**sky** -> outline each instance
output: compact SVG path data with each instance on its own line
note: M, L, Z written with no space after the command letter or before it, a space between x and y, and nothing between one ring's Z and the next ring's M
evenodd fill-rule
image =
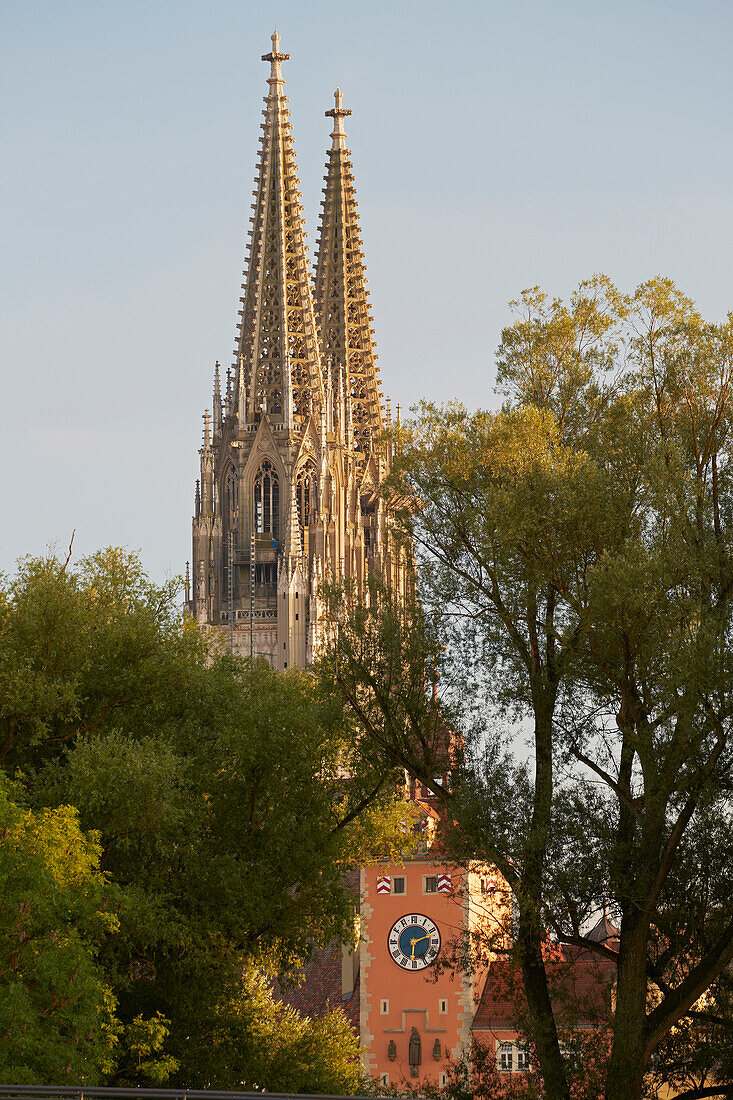
M0 571L12 573L19 556L67 546L73 530L77 556L111 544L137 550L155 581L182 572L190 555L190 528L203 410L210 405L213 363L230 364L268 66L260 61L275 25L290 59L284 66L309 239L314 244L334 88L342 87L357 188L384 392L405 408L422 398L484 407L493 405L494 354L513 298L532 285L562 297L593 272L604 271L625 291L658 273L672 277L711 321L733 309L733 143L731 139L733 6L730 2L515 0L260 0L0 0L0 244L4 261L0 266Z

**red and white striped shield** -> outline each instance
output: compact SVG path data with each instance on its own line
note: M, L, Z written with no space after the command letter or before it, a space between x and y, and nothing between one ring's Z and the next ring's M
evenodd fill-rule
M438 892L445 893L451 893L451 875L446 873L437 875L437 886Z
M390 894L391 890L391 876L379 875L381 876L377 876L377 885L376 889L378 894Z

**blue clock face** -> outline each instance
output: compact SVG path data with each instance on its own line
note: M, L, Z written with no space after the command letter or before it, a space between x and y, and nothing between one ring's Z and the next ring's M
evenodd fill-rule
M418 914L408 914L398 919L391 928L388 937L388 949L391 957L396 964L405 970L421 970L432 964L438 956L441 944L441 938L437 926L426 916Z

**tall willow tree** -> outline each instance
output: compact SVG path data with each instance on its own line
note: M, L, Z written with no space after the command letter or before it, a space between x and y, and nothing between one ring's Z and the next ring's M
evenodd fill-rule
M424 624L437 621L452 642L453 672L464 703L481 691L492 713L481 739L467 743L466 766L444 793L467 847L495 862L510 884L518 904L515 951L523 974L530 1024L548 1098L566 1100L570 1093L542 955L546 936L587 948L617 965L614 1030L606 1091L608 1100L640 1096L648 1062L733 957L733 885L730 874L729 812L730 726L733 709L730 671L733 493L730 447L733 323L708 325L669 280L656 279L625 298L602 276L581 285L567 304L535 289L524 293L498 350L498 384L506 400L501 412L469 414L461 405L423 405L396 440L399 456L389 486L405 538L414 538L420 563L419 605L414 624L385 597L361 611L380 637L379 617L400 626L381 635L397 641L403 662L422 645L424 668L441 658ZM345 694L372 725L378 742L409 749L409 768L422 777L427 771L423 747L414 736L406 742L399 676L390 694L370 680L358 653L370 631L361 623L358 642L346 619L338 635L338 675ZM530 763L514 758L495 721L501 711L530 729ZM593 915L614 913L622 930L618 955L583 935ZM436 713L422 679L427 724Z

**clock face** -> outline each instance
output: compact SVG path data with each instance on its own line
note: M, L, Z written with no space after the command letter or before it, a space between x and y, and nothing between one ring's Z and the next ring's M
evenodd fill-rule
M424 915L416 914L408 914L398 919L393 925L388 936L388 951L395 964L406 970L421 970L432 964L439 954L441 943L440 933L435 923Z

